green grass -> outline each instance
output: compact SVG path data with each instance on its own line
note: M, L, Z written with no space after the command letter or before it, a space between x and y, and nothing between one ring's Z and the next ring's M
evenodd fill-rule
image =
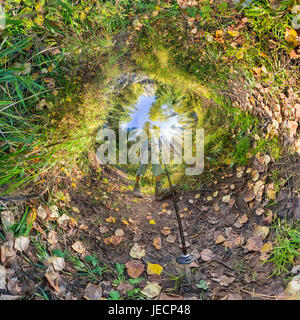
M292 225L292 224L287 222L286 220L282 221L278 219L276 223L273 227L275 230L275 245L273 249L272 256L267 262L273 262L275 269L272 275L280 275L289 272L290 268L293 264L295 257L299 255L299 251L300 245L300 228L299 224Z

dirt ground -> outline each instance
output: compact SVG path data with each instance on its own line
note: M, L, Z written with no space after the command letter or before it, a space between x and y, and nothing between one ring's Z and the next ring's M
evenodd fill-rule
M77 256L82 259L89 255L95 255L100 263L114 270L116 263L125 264L133 259L130 253L133 246L137 243L140 249L146 250L144 256L139 259L144 266L144 271L139 275L144 279L134 286L144 289L147 282L160 284L161 292L155 299L185 299L226 300L273 299L285 289L286 284L281 277L274 276L270 277L274 270L273 264L264 262L270 257L274 236L272 221L275 217L293 218L291 195L299 186L294 184L299 180L299 162L291 160L283 165L273 164L266 166L254 159L250 170L246 168L233 169L225 174L220 171L215 175L215 179L192 192L177 191L177 199L189 252L196 259L191 265L193 285L192 290L186 291L184 279L184 268L175 261L182 253L179 233L172 197L158 203L151 194L145 194L142 199L135 198L132 193L132 183L125 173L113 167L104 167L100 178L95 174L81 180L76 189L70 190L66 181L62 192L68 191L70 196L68 207L78 212L72 214L77 222L56 228L58 240L54 242L49 241L49 232L43 234L43 224L36 219L35 230L41 229L39 235L50 253L55 249L72 251L73 245L79 242L84 244L84 250L75 249ZM13 273L19 286L18 294L23 294L24 299L40 299L35 293L41 287L50 299L82 299L87 296L86 289L90 282L88 277L79 275L72 262L67 259L62 271L53 273L57 278L49 276L38 260L37 247L31 245L27 253L17 253L18 266ZM280 174L282 167L287 175L292 177L280 185L280 192L274 205L268 209L269 200L259 192L252 194L251 189L256 181L265 181L276 169ZM94 279L94 285L101 287L101 299L109 298L111 290L116 290L124 296L124 290L134 288L126 282L129 278L126 266L123 284L112 284L117 275L113 271L104 273ZM163 268L161 274L149 274L147 267L148 263L157 264ZM65 207L65 201L58 201L57 206ZM8 293L2 289L3 295Z

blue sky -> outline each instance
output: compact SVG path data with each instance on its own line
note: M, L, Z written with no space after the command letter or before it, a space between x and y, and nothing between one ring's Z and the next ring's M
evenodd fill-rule
M151 107L151 105L155 102L156 98L157 97L146 97L142 95L143 96L140 96L138 101L136 105L135 106L136 110L133 111L130 115L132 120L129 122L123 127L131 128L135 127L139 129L142 129L145 122L149 121L152 125L157 125L166 136L170 130L171 132L171 127L175 125L176 126L178 126L178 116L175 116L169 117L167 121L151 121L149 118L149 111ZM167 106L162 106L163 108Z

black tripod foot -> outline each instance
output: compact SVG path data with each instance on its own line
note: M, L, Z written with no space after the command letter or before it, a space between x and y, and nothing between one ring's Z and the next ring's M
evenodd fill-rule
M189 264L194 261L195 261L195 258L192 256L188 254L189 255L183 255L177 258L176 257L176 261L180 264Z

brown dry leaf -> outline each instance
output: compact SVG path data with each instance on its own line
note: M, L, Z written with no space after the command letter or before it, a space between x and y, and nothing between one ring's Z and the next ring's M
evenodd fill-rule
M56 271L60 271L64 269L65 267L65 259L63 257L51 256L53 257L49 257L45 260L45 264L48 268L49 267L52 265L54 270Z
M249 202L255 199L255 195L253 191L249 191L246 195L245 193L244 200L247 202Z
M17 277L13 277L12 279L11 277L7 283L7 288L10 294L15 295L17 295L21 293L22 289L21 285Z
M254 229L254 235L257 235L261 237L263 241L264 241L267 236L269 232L269 227L264 226L256 225Z
M46 219L48 215L45 209L41 206L39 206L37 210L37 216L43 220L44 220Z
M263 218L262 222L265 224L270 225L272 223L273 219L274 217L274 219L276 218L276 214L275 213L273 217L273 212L271 210L267 210L266 217Z
M159 296L159 299L157 300L184 300L184 297L180 295L167 294L163 292L161 292Z
M247 243L245 247L248 251L255 251L259 252L263 246L263 242L261 236L257 235L255 235L249 238Z
M59 208L55 205L54 205L50 207L50 214L49 218L52 220L55 220L59 218L58 209Z
M244 224L248 221L248 217L247 214L244 214L240 219L239 217L238 221L240 224Z
M176 235L171 235L171 234L167 236L166 241L169 243L174 243L176 240Z
M258 210L257 208L255 212L257 216L261 216L264 212L264 209L262 208L258 208Z
M73 250L78 253L83 254L86 250L86 249L82 242L79 241L75 242L72 246Z
M127 270L128 275L132 278L137 278L143 273L144 269L144 264L139 260L131 260L127 262L126 261L125 266Z
M290 54L289 54L291 59L299 59L300 58L300 54L297 54L295 50L293 48L290 52Z
M100 225L100 233L103 234L110 232L109 231L109 229L105 226Z
M59 237L57 233L58 232L56 232L53 230L52 230L48 233L47 237L47 241L51 244L55 244L54 245L58 243L59 239Z
M161 288L158 283L154 282L147 282L146 286L145 287L141 292L143 294L147 296L148 298L152 299L158 296L161 290Z
M135 243L133 247L131 248L130 253L129 253L132 258L136 259L140 259L146 255L146 251L136 243Z
M154 237L153 246L158 250L162 249L161 248L161 238L160 237L156 237L155 239Z
M14 215L12 211L2 211L1 214L1 221L3 225L5 230L8 230L14 223Z
M101 300L102 294L102 290L100 286L93 284L88 284L85 290L85 293L84 298L88 300Z
M229 248L235 248L241 246L244 240L244 237L239 236L234 234L231 234L227 240L223 242L223 246Z
M234 277L228 277L225 275L221 275L223 276L211 278L211 280L212 280L219 283L222 286L227 286L236 280L235 279Z
M162 206L163 209L167 208L168 206L169 208L169 204L167 203L163 203Z
M253 170L251 174L252 175L252 179L253 181L257 181L259 177L259 173L258 170Z
M266 193L268 197L269 198L273 200L277 199L276 198L276 191L274 189L274 183L270 183L272 184L268 184L266 187Z
M226 240L224 236L222 234L218 236L217 237L215 241L215 244L219 244L224 242Z
M57 219L58 226L62 228L66 228L68 223L70 219L70 217L68 215L64 214Z
M162 273L163 269L163 267L161 265L157 264L153 264L148 262L147 267L147 274L150 275L156 274L159 275Z
M131 290L135 287L131 285L127 282L122 282L124 283L119 284L117 288L117 289L121 296L126 296L128 290Z
M288 283L287 287L283 292L276 296L276 299L279 300L300 300L300 275L297 276L296 276Z
M120 244L122 241L123 239L124 238L119 236L113 235L110 237L106 238L103 240L105 244L110 245L116 246Z
M243 300L243 298L241 294L237 293L229 293L226 300Z
M161 231L161 232L164 236L168 236L171 232L171 229L168 227L163 227Z
M30 241L29 237L21 236L15 239L14 248L18 251L23 252L21 251L26 251L28 249L30 242Z
M205 249L201 251L200 254L202 260L205 261L211 261L215 256L215 254L209 249Z
M51 286L57 293L61 293L62 292L64 288L62 285L62 280L59 274L50 268L48 268L46 272L45 276L48 281L48 282Z
M119 228L121 229L117 229L115 232L115 235L119 237L125 236L123 235L125 234L123 229Z

